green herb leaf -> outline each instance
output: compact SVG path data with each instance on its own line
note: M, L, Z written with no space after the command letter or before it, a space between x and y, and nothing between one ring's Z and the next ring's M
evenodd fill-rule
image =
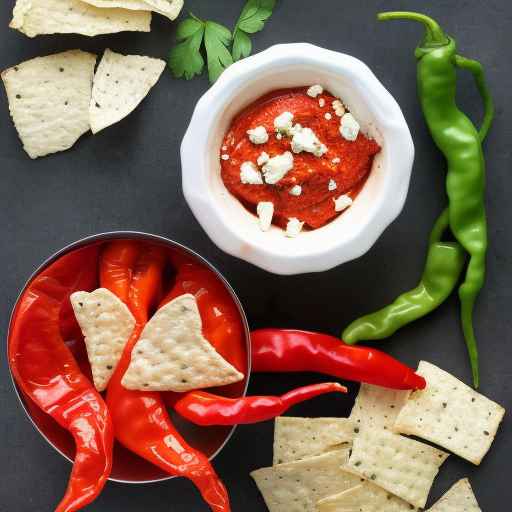
M250 55L252 51L252 42L249 36L244 32L238 29L235 33L233 46L232 53L234 61L237 61Z
M215 82L225 69L233 63L233 58L228 48L232 40L232 33L225 27L215 22L207 21L205 25L205 33L204 37L207 56L209 78L211 82Z
M179 24L176 34L177 40L181 42L172 49L169 56L168 64L173 75L178 78L184 77L185 79L190 80L195 76L201 74L204 68L204 60L200 51L205 32L205 23L193 16L186 19Z

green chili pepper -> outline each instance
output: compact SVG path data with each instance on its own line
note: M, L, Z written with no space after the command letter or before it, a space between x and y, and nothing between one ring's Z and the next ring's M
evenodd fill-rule
M353 344L361 340L378 340L389 337L402 327L426 315L434 310L448 298L457 284L465 263L465 252L458 242L441 242L442 235L449 225L448 208L440 217L433 228L425 268L420 282L416 288L401 295L390 305L378 311L358 319L349 325L342 334L342 338L346 343Z

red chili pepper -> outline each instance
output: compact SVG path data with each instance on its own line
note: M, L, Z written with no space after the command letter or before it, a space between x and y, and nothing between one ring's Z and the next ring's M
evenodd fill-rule
M61 257L36 277L29 285L18 302L13 321L9 341L9 359L12 372L23 393L73 435L76 446L76 457L66 493L55 512L74 512L92 502L102 490L110 474L112 465L113 432L111 419L105 403L89 381L81 372L76 362L61 336L59 321L62 308L69 300L70 294L78 290L92 290L97 282L97 266L98 248L92 247L74 251Z
M191 392L178 399L174 405L176 412L189 421L200 426L250 424L270 420L285 413L288 409L297 404L321 395L334 392L347 393L347 388L337 383L324 383L298 388L279 397L269 396L256 396L233 399L214 395L203 391Z
M323 334L296 330L274 329L264 329L253 332L251 336L252 352L252 368L254 372L315 372L353 381L363 382L393 389L425 389L426 381L411 369L385 353L372 348L346 345L337 338Z
M204 499L215 512L229 512L230 508L227 491L210 464L206 456L188 445L176 430L169 417L165 406L159 393L132 391L125 389L120 383L131 361L131 353L147 320L152 307L159 298L165 259L165 252L156 246L151 246L143 251L135 266L132 280L119 289L121 297L128 297L127 304L138 322L126 346L121 359L110 381L107 394L107 402L113 419L116 438L127 448L172 475L187 477L197 486ZM117 273L112 276L105 267L101 273L101 285L111 290L111 280L115 280L118 286ZM115 254L115 250L123 251L123 246L119 243L116 248L109 248ZM129 270L127 265L122 274L129 275Z

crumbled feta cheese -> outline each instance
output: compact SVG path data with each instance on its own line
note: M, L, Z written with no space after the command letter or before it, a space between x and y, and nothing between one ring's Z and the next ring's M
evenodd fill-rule
M289 171L293 169L294 163L294 158L291 152L288 151L269 159L268 162L263 165L262 170L264 174L264 179L267 184L275 184L281 180Z
M281 133L277 133L276 136L277 140L282 140L283 137Z
M309 88L307 91L308 96L315 98L319 95L323 93L323 89L324 90L322 86L317 84L310 87Z
M267 142L269 138L268 134L264 126L259 126L253 129L249 129L247 132L250 141L254 144L263 144Z
M328 185L328 189L329 191L333 191L337 189L337 183L332 179L330 179Z
M271 225L274 212L274 204L271 202L259 202L257 205L257 214L259 218L259 224L262 231L268 231Z
M302 187L299 185L295 185L289 190L289 194L295 196L300 196L302 193Z
M360 130L360 126L351 113L346 113L341 119L340 132L343 138L350 141L354 141L356 140Z
M341 161L342 160L338 157L336 157L332 159L332 164L336 165L340 163Z
M323 108L325 105L325 99L321 98L319 100L319 104L320 108Z
M281 114L274 119L274 126L276 131L280 134L288 134L292 128L294 115L290 112L286 111Z
M228 154L222 154L221 159L225 161L229 160L230 158Z
M257 164L261 167L262 166L269 161L270 157L269 156L266 152L262 152L258 158L257 160Z
M301 130L297 130L292 139L291 146L293 152L297 154L303 152L303 151L311 153L318 157L320 157L327 152L327 147L323 144L320 141L314 132L309 128L302 128Z
M286 236L291 238L296 237L299 235L302 230L304 223L305 222L301 222L296 218L290 218L287 224L286 232Z
M346 110L343 104L340 100L335 100L334 102L333 100L332 106L335 112L335 113L338 117L342 117L346 112Z
M253 162L247 161L242 164L240 168L240 180L242 184L258 185L263 184L263 181L261 173Z
M326 113L324 116L326 120L330 120L332 119L332 115L330 113Z
M222 145L222 151L224 151L224 152L228 150L228 147L224 145L223 147Z
M333 200L335 204L335 210L336 212L340 212L346 209L353 204L353 200L347 195L343 195L337 198L333 198Z

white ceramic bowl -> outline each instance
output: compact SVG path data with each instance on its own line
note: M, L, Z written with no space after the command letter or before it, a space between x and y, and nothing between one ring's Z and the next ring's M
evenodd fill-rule
M407 195L414 156L414 147L407 124L397 103L366 65L354 57L301 43L274 46L263 52L243 60L228 68L198 103L181 147L183 189L185 197L196 218L214 243L224 251L274 273L284 275L324 271L361 256L369 250L384 230L401 212ZM287 238L281 229L273 226L269 232L261 232L256 217L243 207L235 197L228 192L221 179L219 158L222 141L232 120L243 108L270 91L282 88L313 85L317 83L336 96L340 97L358 120L364 132L375 138L383 149L376 158L369 178L351 207L336 219L319 229L303 232L296 238Z

